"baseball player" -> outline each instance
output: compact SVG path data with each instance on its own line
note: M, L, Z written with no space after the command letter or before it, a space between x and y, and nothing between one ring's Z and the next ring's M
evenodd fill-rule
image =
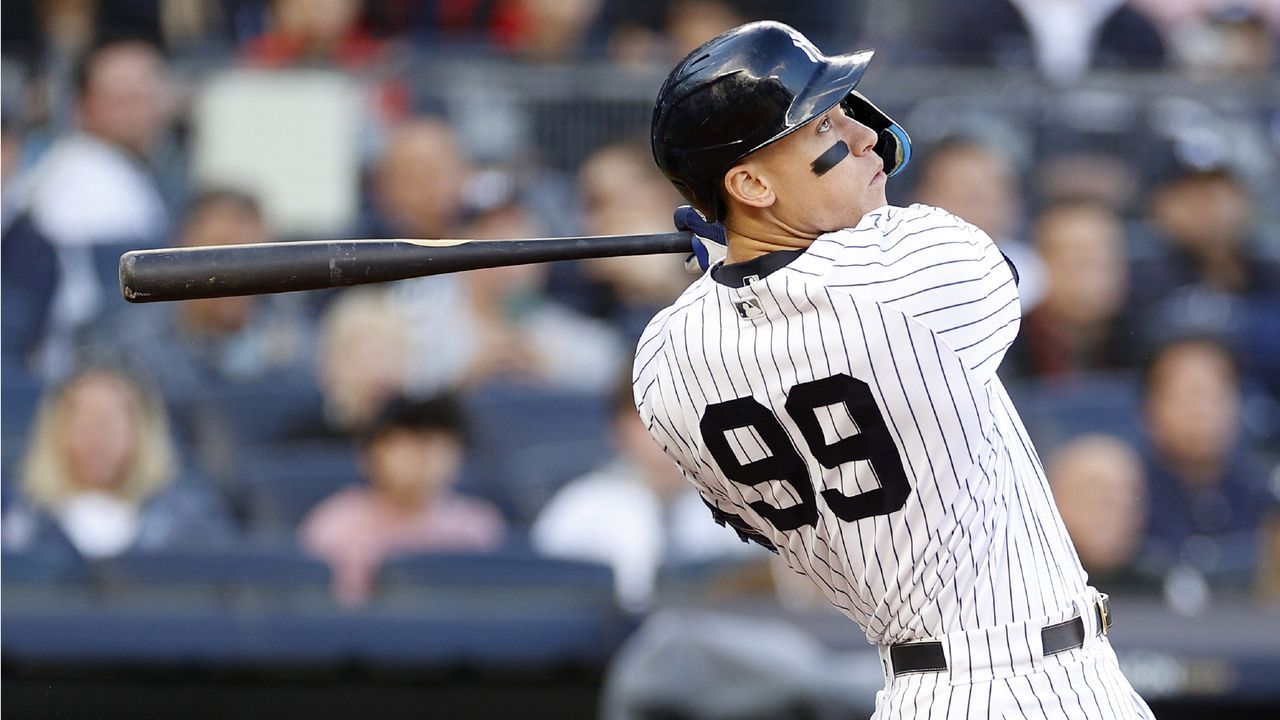
M886 687L877 696L876 718L1148 718L1151 712L1122 675L1107 637L1110 620L1107 598L1090 586L1052 500L1039 459L996 373L1021 321L1015 271L985 233L936 207L889 207L884 184L910 160L910 140L901 127L855 90L873 51L828 57L787 25L763 21L735 28L693 51L670 73L657 98L651 129L655 161L694 207L677 211L677 225L697 234L695 261L710 270L650 322L638 346L633 380L636 403L648 430L702 495L716 520L780 555L793 570L811 579L880 649Z

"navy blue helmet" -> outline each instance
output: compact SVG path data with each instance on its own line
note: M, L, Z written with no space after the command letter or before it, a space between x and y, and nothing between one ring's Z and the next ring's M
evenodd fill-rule
M669 74L658 95L651 122L651 146L657 164L677 189L712 221L723 221L724 211L721 184L725 173L745 156L777 140L839 104L852 117L876 131L879 137L875 150L883 159L886 175L894 176L910 159L910 140L903 128L854 90L875 51L867 50L844 55L825 56L798 31L782 23L765 21L746 24L717 36L690 53Z

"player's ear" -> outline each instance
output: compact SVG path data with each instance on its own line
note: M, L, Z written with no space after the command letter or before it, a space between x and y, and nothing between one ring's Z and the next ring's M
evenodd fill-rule
M726 174L724 180L724 188L727 196L734 199L738 202L751 207L764 208L771 206L776 200L776 196L768 180L753 163L744 163L732 167Z

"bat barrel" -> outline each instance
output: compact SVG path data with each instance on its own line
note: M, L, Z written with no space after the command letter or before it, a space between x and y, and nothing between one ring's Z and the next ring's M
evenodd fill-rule
M662 234L484 241L345 240L274 243L129 251L120 258L121 296L135 303L299 291L382 282L482 268L562 260L689 251L690 233L675 232Z

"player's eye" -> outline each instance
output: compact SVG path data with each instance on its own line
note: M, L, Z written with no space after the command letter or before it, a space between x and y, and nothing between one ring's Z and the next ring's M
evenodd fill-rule
M825 133L831 129L831 122L827 117L823 117L820 122L817 128L817 132L821 133Z

